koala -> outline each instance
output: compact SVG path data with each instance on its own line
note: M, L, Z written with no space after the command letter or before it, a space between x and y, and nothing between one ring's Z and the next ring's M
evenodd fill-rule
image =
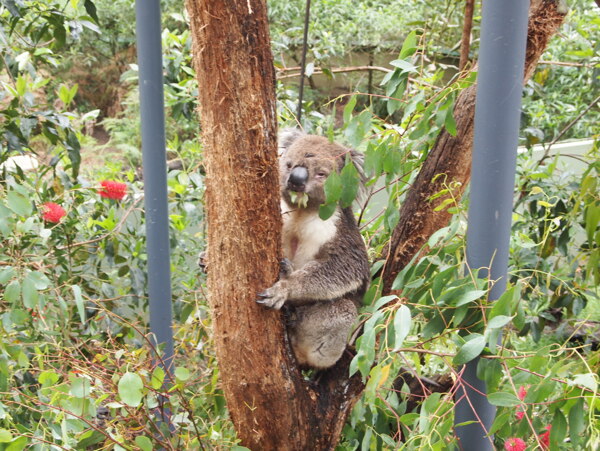
M259 294L257 302L269 308L280 310L285 305L290 320L287 328L290 341L297 360L301 367L323 369L333 366L343 354L352 325L357 316L357 309L370 282L370 274L366 249L351 208L338 208L328 220L319 219L319 207L325 200L324 183L331 171L338 171L344 166L347 153L362 175L362 157L359 153L336 144L323 137L305 134L297 130L286 130L280 134L279 144L280 158L280 184L283 216L282 245L284 256L281 266L280 279L271 287Z

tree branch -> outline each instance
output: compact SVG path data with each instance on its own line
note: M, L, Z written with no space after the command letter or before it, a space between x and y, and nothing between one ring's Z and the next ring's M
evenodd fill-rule
M387 252L383 275L383 293L389 293L396 276L412 258L424 246L431 235L449 222L451 215L446 209L439 211L433 211L446 197L440 197L434 202L429 200L432 194L439 192L444 186L452 183L458 187L451 195L460 198L470 179L476 86L472 86L460 92L453 111L457 127L457 134L454 138L445 129L441 132L435 144L408 193L400 211L400 221L393 233ZM561 0L540 0L530 9L524 80L528 80L534 72L538 62L550 39L556 32L564 20L566 13ZM435 178L442 173L446 176Z

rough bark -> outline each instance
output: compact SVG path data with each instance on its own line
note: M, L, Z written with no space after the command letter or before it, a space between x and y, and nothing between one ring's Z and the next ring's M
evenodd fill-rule
M437 230L447 225L451 216L445 209L435 212L435 208L445 197L439 198L432 202L427 199L447 186L454 185L453 195L457 198L461 197L470 178L476 86L472 86L460 92L453 110L457 126L457 137L452 137L445 129L441 132L435 144L408 193L400 211L400 221L393 233L388 248L386 262L383 273L383 291L388 294L396 276L425 244L431 235ZM528 34L525 67L525 82L531 77L542 54L551 38L563 22L566 12L563 2L559 0L538 0L532 4L529 16Z
M464 19L461 42L460 51L459 70L463 70L465 69L469 59L469 55L470 47L472 26L475 0L466 0Z
M265 2L258 0L188 0L193 42L193 58L199 84L200 112L206 173L206 199L209 249L208 292L212 311L213 331L222 385L230 414L243 445L255 450L310 450L333 449L339 438L345 419L362 389L361 380L347 378L350 356L346 355L336 366L320 376L317 383L305 381L295 364L287 341L281 314L255 304L256 294L271 285L277 277L281 225L277 168L275 76L269 38Z

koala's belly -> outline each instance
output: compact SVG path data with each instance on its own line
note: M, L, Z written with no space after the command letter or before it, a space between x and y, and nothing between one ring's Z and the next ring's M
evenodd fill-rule
M337 230L337 222L339 219L339 214L335 214L330 218L324 221L320 219L317 212L308 212L301 210L296 210L284 215L283 231L282 232L283 250L284 256L291 261L295 270L299 269L311 261L313 261L321 248L324 245L335 237Z

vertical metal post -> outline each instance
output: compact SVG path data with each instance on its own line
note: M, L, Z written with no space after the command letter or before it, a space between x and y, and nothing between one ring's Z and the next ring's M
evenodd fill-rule
M484 0L483 5L475 119L475 125L467 241L467 264L474 269L481 268L479 275L497 281L490 293L490 300L495 300L505 291L507 271L515 176L522 89L523 83L529 1L521 0ZM470 425L457 427L456 432L461 450L484 451L493 449L491 438L486 436L495 416L495 409L487 400L485 383L476 376L478 359L468 363L464 369L462 384L456 395L455 424L473 421Z
M172 307L170 273L170 256L167 187L163 77L161 38L160 4L159 0L136 0L136 30L138 59L143 165L148 263L148 288L150 319L150 328L155 340L156 345L164 346L162 356L166 372L170 369L173 357L172 315Z
M297 118L298 123L301 127L302 104L303 102L304 85L305 79L306 62L306 58L308 42L307 43L309 24L310 12L311 0L306 0L305 17L304 23L303 44L301 63L300 81L298 105Z

